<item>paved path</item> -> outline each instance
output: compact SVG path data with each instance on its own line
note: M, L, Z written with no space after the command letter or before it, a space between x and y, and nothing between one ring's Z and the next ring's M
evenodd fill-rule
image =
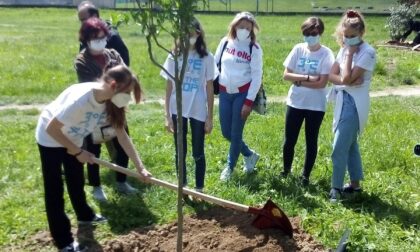
M420 96L420 84L415 86L402 86L394 88L388 88L384 90L370 92L370 97L378 97L394 95L397 96ZM25 105L11 104L6 105L0 105L0 110L12 109L25 110L36 109L41 111L46 104L33 104ZM268 102L273 103L278 103L285 102L286 98L285 96L276 96L272 97L268 96ZM143 103L154 103L156 102L164 106L164 99L155 99L147 100ZM215 99L215 103L218 104L218 99Z

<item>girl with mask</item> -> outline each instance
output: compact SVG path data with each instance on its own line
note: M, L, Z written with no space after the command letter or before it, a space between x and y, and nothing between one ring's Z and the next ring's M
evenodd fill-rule
M336 29L337 42L342 47L338 53L329 75L329 79L334 85L328 97L335 102L333 126L334 138L332 156L333 169L332 180L332 188L330 192L330 198L331 202L335 202L340 199L343 192L351 194L356 193L361 191L360 182L363 178L362 162L358 142L358 138L366 125L370 103L369 90L374 67L376 63L376 53L373 47L363 40L363 36L365 32L365 24L363 16L359 12L352 10L348 10L342 17ZM349 171L350 183L344 186L343 185L346 169Z
M136 78L127 67L120 65L108 70L100 81L72 85L65 90L51 103L43 110L39 118L36 130L36 138L39 148L44 184L46 212L51 235L60 251L78 251L82 250L74 240L72 236L70 222L65 212L63 196L63 183L61 167L63 166L65 179L69 196L79 224L88 224L106 221L104 217L96 214L87 204L84 189L83 163L93 164L93 154L82 148L83 139L97 127L109 124L115 129L118 141L123 147L126 153L133 162L140 175L146 179L151 175L145 168L131 140L124 129L125 123L125 107L131 99L131 93L133 93L137 104L141 99L141 88Z
M251 112L253 103L262 83L262 70L263 66L262 55L262 50L256 39L256 32L260 29L254 17L250 12L241 12L236 15L230 24L228 34L220 41L215 54L215 61L219 62L221 57L221 71L218 73L220 86L219 103L219 114L222 134L230 143L229 152L227 156L227 162L221 174L220 179L225 182L230 179L240 154L244 155L244 172L248 173L252 173L259 158L259 154L249 148L243 139L243 132L246 121Z
M204 31L196 18L192 23L189 41L189 46L188 61L182 85L182 99L183 141L184 154L182 158L184 159L183 173L183 185L187 186L187 177L186 164L188 121L190 124L192 147L192 153L195 163L195 190L203 193L206 164L204 148L205 134L210 134L213 127L213 108L214 98L213 89L214 63L214 57L207 49ZM178 172L177 132L177 118L176 95L175 84L168 74L175 76L175 63L173 54L178 52L179 48L175 48L171 54L169 54L164 64L165 71L162 70L160 74L166 81L165 112L165 125L168 131L174 134L176 168ZM182 66L182 55L178 55L178 66Z
M320 39L324 31L324 25L321 19L317 17L310 17L303 22L301 26L301 30L304 42L296 44L283 63L285 68L283 78L292 83L288 93L286 114L285 121L285 133L283 147L283 170L280 174L285 177L291 172L294 155L294 150L303 122L305 122L306 155L301 177L301 184L306 187L309 183L309 178L317 156L318 142L318 134L326 109L326 85L328 81L328 75L334 60L333 52L327 47L320 44Z
M75 67L79 82L88 82L97 81L102 75L105 70L117 65L125 65L122 59L116 50L105 48L109 32L107 24L99 18L93 17L83 22L79 34L79 39L81 43L88 46L80 52L76 58L75 63ZM93 186L93 197L97 200L105 202L107 198L101 184L98 164L87 164L87 170L89 185ZM106 142L106 147L113 162L123 167L127 167L128 163L128 157L115 137ZM121 173L116 173L117 189L121 194L132 194L139 191L128 184L126 175ZM85 148L99 158L101 149L101 145L93 142L92 135L88 135L85 140ZM128 134L128 128L125 124L125 128ZM104 131L109 127L103 127Z

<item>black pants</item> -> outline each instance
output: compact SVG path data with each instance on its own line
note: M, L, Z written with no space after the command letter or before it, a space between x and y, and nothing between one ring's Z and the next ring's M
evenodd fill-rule
M205 123L192 118L189 118L192 138L192 151L193 157L195 161L195 170L196 188L200 189L204 189L204 180L206 168L206 163L204 149L204 144L205 134L204 129ZM183 143L184 153L183 160L184 158L183 177L183 182L185 186L187 183L186 165L185 161L187 152L187 142L188 124L188 119L183 117ZM174 134L175 150L176 168L178 174L178 168L177 133L177 116L173 114L172 118L174 127Z
M63 248L74 241L72 235L70 221L65 212L64 200L63 196L64 190L63 186L62 171L61 167L63 166L65 179L70 200L78 220L85 221L92 220L95 214L93 210L88 205L86 201L86 196L84 190L84 181L83 164L78 161L74 156L67 154L66 148L51 148L42 146L38 144L40 154L44 184L44 190L45 204L48 222L51 234L58 248Z
M118 141L116 137L111 140L105 143L112 162L120 166L124 167L128 167L129 158ZM100 186L101 182L100 181L99 164L87 164L87 169L88 181L89 185L94 186ZM101 150L101 144L95 144L93 143L91 135L88 135L84 140L85 149L95 155L95 157L100 158ZM127 178L126 174L116 172L116 178L117 182L125 182ZM128 133L128 128L126 128L126 132Z
M285 172L290 172L294 156L294 150L303 121L305 121L306 154L305 159L304 168L302 172L302 175L309 179L309 177L315 162L317 154L318 142L318 138L319 130L325 113L326 112L292 108L294 107L287 106L285 125L285 138L283 146L283 163Z

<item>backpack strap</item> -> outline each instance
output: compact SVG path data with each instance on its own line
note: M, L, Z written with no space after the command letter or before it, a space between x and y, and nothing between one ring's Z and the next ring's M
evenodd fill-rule
M219 60L219 61L217 65L219 72L221 71L221 63L222 57L228 43L228 42L227 38L223 46Z

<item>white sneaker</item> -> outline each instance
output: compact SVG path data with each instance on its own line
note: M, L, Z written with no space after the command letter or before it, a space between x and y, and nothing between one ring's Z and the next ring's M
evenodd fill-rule
M229 180L230 180L231 176L232 176L233 170L229 168L231 167L227 166L226 166L222 172L220 177L220 181L221 180L225 182Z
M246 173L252 173L254 170L256 164L260 157L261 156L254 151L251 152L253 153L249 156L248 157L244 157L244 164L243 171Z
M106 194L104 192L101 186L94 186L92 190L92 192L94 199L95 199L102 202L106 202L107 200Z
M133 187L129 184L126 182L117 182L117 191L122 194L134 194L139 192L139 190Z
M81 246L78 242L75 241L73 242L67 246L61 249L59 249L59 252L78 252L87 251L88 249L89 248L85 246Z

